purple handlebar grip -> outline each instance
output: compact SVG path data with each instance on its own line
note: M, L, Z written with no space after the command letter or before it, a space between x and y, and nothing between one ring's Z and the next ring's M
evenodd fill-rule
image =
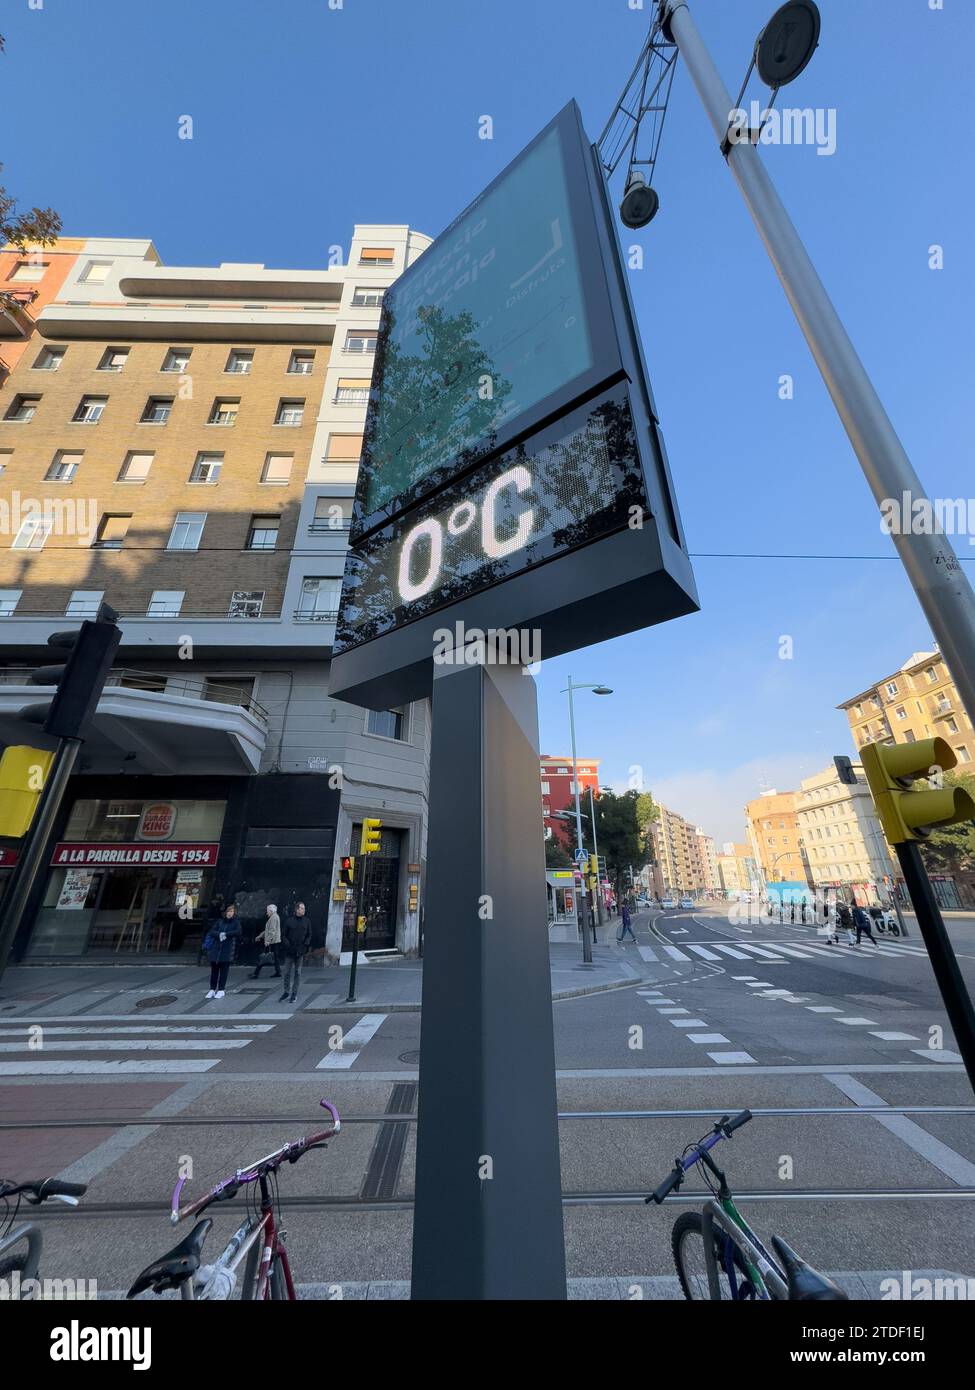
M329 1101L323 1098L320 1102L320 1106L329 1112L334 1122L336 1132L340 1132L341 1124L340 1118L336 1107Z
M180 1177L173 1192L171 1203L171 1223L176 1224L179 1219L179 1204L181 1193L186 1181L186 1177Z

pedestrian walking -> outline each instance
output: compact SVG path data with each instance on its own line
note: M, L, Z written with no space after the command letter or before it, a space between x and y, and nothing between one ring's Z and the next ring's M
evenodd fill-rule
M860 944L861 936L865 935L877 948L877 942L873 935L870 915L863 906L855 905L852 914L856 932L856 945Z
M211 926L204 941L204 947L210 963L210 988L206 995L207 999L224 997L230 966L234 958L235 946L241 935L241 927L234 904L228 904L220 916Z
M264 946L251 978L257 980L260 976L260 972L265 965L274 964L274 978L281 978L280 950L281 936L281 921L275 904L269 903L266 909L267 919L263 930L257 934L255 940Z
M856 945L853 930L853 917L848 905L845 903L838 903L837 910L840 928L846 932L848 945Z
M295 1002L300 985L301 969L304 957L310 947L311 933L310 922L306 914L305 904L299 901L295 905L292 913L287 915L283 924L280 950L283 966L284 986L280 1001L289 1000Z
M624 900L621 911L621 931L616 940L621 944L628 932L634 942L636 942L635 934L632 929L630 907Z

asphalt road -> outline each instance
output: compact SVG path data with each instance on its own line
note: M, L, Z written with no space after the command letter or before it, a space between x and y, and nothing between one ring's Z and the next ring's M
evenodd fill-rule
M828 947L811 928L738 923L717 909L637 917L637 943L619 947L639 977L631 986L557 1002L554 1006L567 1260L574 1279L656 1280L665 1293L672 1273L668 1229L699 1181L661 1209L644 1206L641 1195L661 1181L686 1143L704 1133L716 1116L749 1106L757 1115L720 1153L744 1210L762 1231L777 1230L817 1266L845 1274L853 1292L872 1289L882 1271L951 1271L975 1279L975 1106L920 938ZM43 1217L48 1271L97 1279L103 1292L121 1289L148 1258L173 1242L165 1212L178 1164L192 1172L191 1192L315 1125L318 1097L329 1095L349 1122L327 1151L312 1153L281 1176L297 1278L312 1292L408 1278L420 1016L414 1012L278 1015L271 1001L245 1019L221 1020L222 1034L198 1017L86 1019L62 1037L78 1058L114 1055L108 1044L147 1041L145 1073L124 1079L94 1076L9 1079L1 1083L0 1173L59 1172L90 1182L78 1211ZM966 980L975 988L975 922L955 920L950 929ZM171 1069L220 1044L220 1065L203 1075ZM217 1217L218 1233L236 1224L230 1212Z

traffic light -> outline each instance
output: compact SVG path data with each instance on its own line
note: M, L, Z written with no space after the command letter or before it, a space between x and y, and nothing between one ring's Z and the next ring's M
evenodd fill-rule
M362 855L378 852L380 845L380 831L382 823L380 819L374 818L365 818L362 825L360 851Z
M22 838L30 828L54 755L52 751L20 745L6 747L0 759L0 835L16 838Z
M923 790L913 790L914 780L932 777L952 768L958 763L955 753L946 741L938 737L912 743L896 744L873 743L863 745L860 751L863 767L888 843L923 842L933 830L941 826L975 819L975 800L960 787L933 787Z
M44 723L45 732L61 738L84 739L120 642L121 634L116 624L117 613L106 604L102 604L96 621L84 621L78 630L51 633L47 644L70 651L65 665L41 667L31 672L29 683L57 687Z
M836 755L833 759L838 778L841 784L854 785L858 782L851 759L844 755Z
M355 860L354 856L343 856L341 860L340 873L340 881L343 885L352 886L354 882Z
M599 864L597 856L594 854L590 854L588 863L590 876L598 879L599 873Z

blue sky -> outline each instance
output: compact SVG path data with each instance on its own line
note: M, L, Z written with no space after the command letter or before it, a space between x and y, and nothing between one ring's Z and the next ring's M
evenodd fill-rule
M435 235L572 96L579 101L591 137L598 135L642 41L650 15L621 0L350 0L335 10L324 0L208 0L207 5L142 1L2 0L5 180L22 202L57 206L68 235L150 236L169 264L256 260L279 267L324 265L329 245L348 242L353 222L406 222ZM623 238L645 247L645 266L630 279L703 606L699 614L545 664L538 679L543 750L564 751L568 738L564 677L609 683L613 698L578 697L580 751L602 758L605 780L624 785L634 764L657 795L722 839L742 835L741 804L765 785L786 789L849 747L846 719L833 706L930 644L930 635L892 549L854 455L715 142L684 67L679 68L656 179L662 210L650 228ZM780 104L836 108L837 152L824 158L811 147L764 147L762 154L931 496L971 496L972 175L968 64L975 34L975 8L956 0L933 12L927 0L822 0L823 41L813 61ZM695 0L693 12L733 95L774 0ZM723 552L817 552L877 560L789 561L704 558ZM928 246L944 246L945 269L928 269ZM194 140L177 140L178 118L193 116ZM778 379L792 374L796 398L779 400ZM493 116L494 140L478 140L478 118ZM779 660L779 638L793 637L794 659Z

